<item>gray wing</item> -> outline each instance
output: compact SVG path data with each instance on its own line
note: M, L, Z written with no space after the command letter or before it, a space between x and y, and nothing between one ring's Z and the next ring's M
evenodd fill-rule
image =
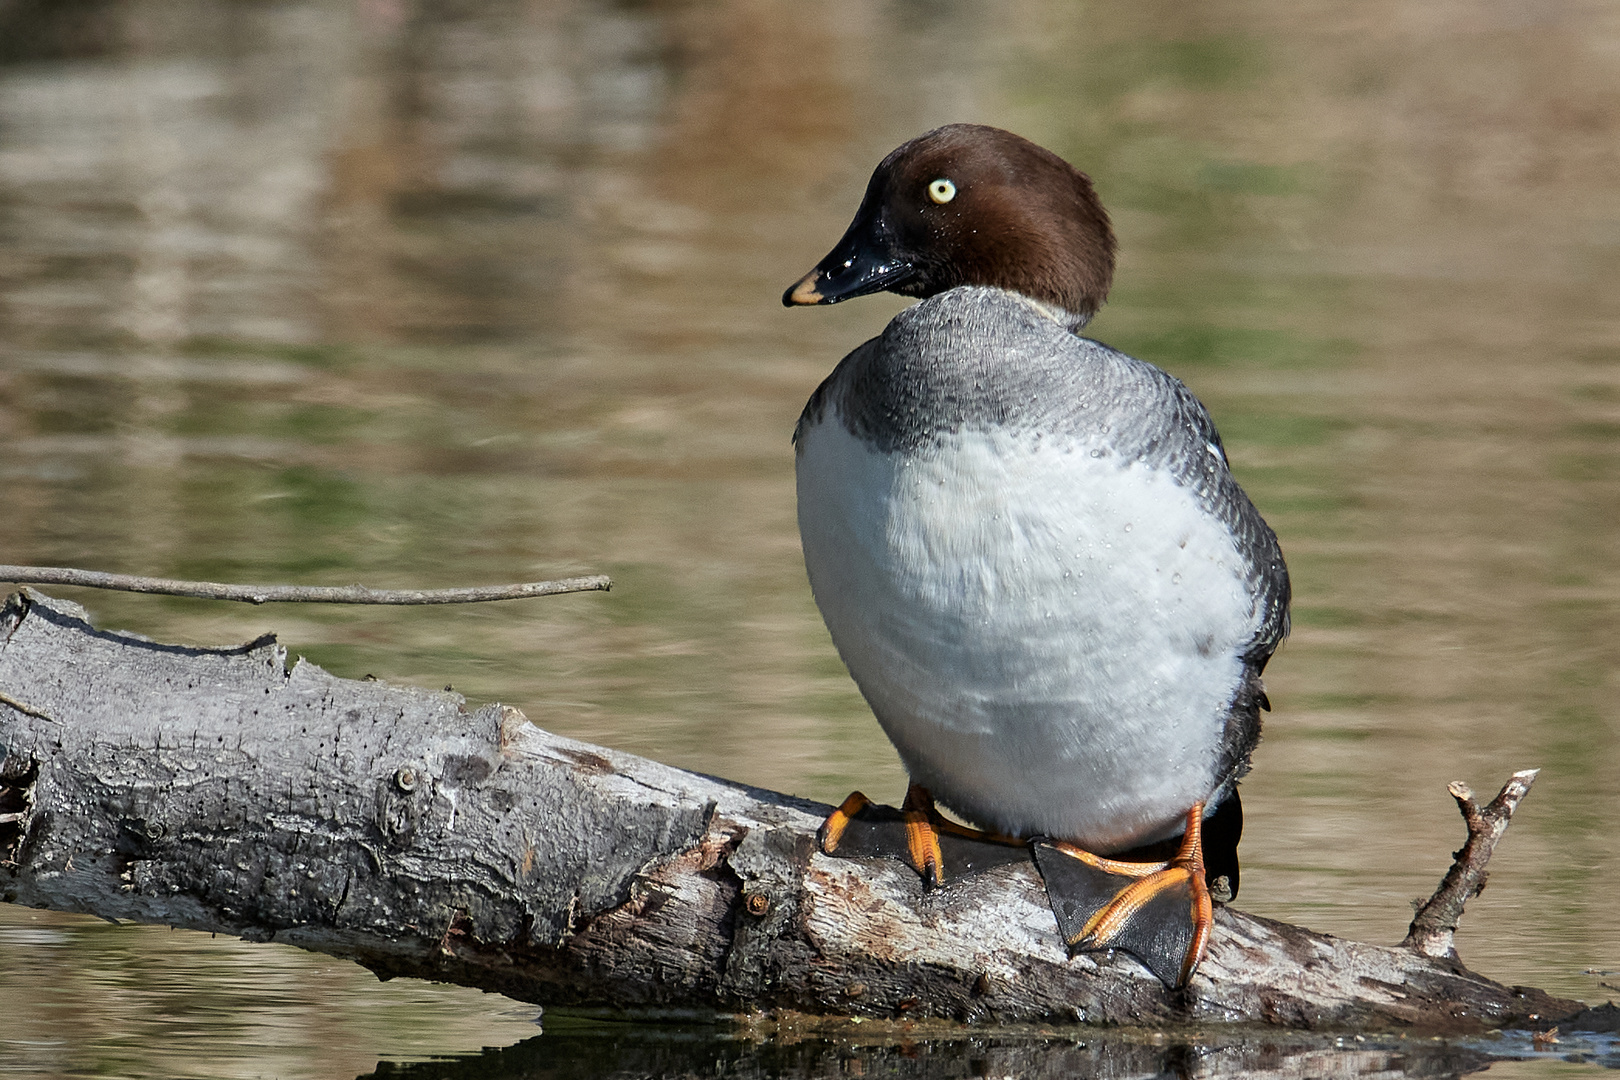
M1231 473L1224 445L1207 409L1181 381L1154 366L1089 339L1075 338L1079 348L1078 372L1083 372L1084 388L1068 391L1080 401L1084 428L1107 430L1115 452L1169 473L1179 485L1193 491L1205 509L1228 527L1245 562L1249 588L1260 626L1241 656L1257 677L1287 633L1290 587L1287 569L1276 536Z
M1179 380L1144 363L1134 361L1143 380L1162 381L1163 391L1171 395L1173 422L1157 436L1146 440L1143 449L1176 475L1180 483L1195 490L1202 504L1228 526L1245 561L1249 588L1260 621L1257 630L1241 654L1244 674L1228 710L1218 769L1225 787L1248 773L1250 757L1261 736L1261 710L1270 708L1261 676L1269 660L1288 633L1291 590L1287 568L1276 536L1232 475L1221 438L1205 407Z

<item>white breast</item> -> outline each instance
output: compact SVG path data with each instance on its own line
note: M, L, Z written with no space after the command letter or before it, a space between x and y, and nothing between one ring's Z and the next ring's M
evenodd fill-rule
M942 803L986 827L1026 835L1043 832L1107 852L1173 835L1191 804L1210 796L1222 780L1215 772L1224 722L1243 670L1239 656L1259 622L1230 531L1165 473L1112 456L1102 444L970 430L919 452L879 452L854 437L830 411L799 435L798 517L811 586L840 653L916 782L926 785Z

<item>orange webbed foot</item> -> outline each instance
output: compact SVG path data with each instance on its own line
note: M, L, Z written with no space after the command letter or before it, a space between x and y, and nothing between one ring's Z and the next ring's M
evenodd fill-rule
M912 784L900 809L872 803L861 792L852 793L823 823L819 834L822 853L848 858L891 858L903 861L920 873L929 887L937 887L956 878L1029 858L1027 846L1023 840L979 831L944 818L938 811L929 792L922 785Z
M1120 949L1138 958L1170 989L1185 986L1204 957L1213 925L1213 904L1205 878L1201 834L1204 805L1198 804L1189 811L1183 840L1176 855L1164 863L1134 863L1104 858L1063 842L1044 839L1033 842L1035 860L1042 873L1066 944L1075 952Z

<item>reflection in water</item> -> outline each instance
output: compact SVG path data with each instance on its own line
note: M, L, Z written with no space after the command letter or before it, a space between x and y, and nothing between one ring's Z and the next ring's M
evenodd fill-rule
M475 1051L481 1046L513 1043L534 1036L536 1009L495 996L421 983L383 984L351 964L281 946L250 945L237 940L151 927L118 927L90 919L0 905L0 1001L4 1001L5 1023L0 1025L0 1073L25 1076L282 1077L343 1077L369 1070L383 1054L396 1061Z
M1356 1044L1355 1048L1333 1047L1331 1039L1312 1044L1265 1041L1225 1044L1174 1038L1133 1042L1121 1037L1074 1039L989 1037L966 1040L895 1039L890 1042L810 1039L773 1043L711 1040L692 1032L641 1031L623 1034L599 1030L581 1034L546 1035L461 1060L382 1065L369 1076L421 1080L498 1080L630 1077L687 1078L791 1078L797 1080L867 1076L940 1080L974 1077L1095 1078L1138 1080L1240 1077L1264 1080L1375 1076L1390 1080L1412 1077L1458 1078L1488 1068L1492 1058L1483 1052L1427 1042Z
M78 594L104 623L201 643L246 640L267 629L338 673L442 686L519 705L544 727L820 799L902 790L900 767L831 653L798 564L787 435L803 399L845 350L883 325L901 301L879 297L827 311L782 311L775 297L836 238L873 162L903 139L947 119L998 122L1053 147L1093 173L1123 241L1119 286L1092 332L1180 375L1212 406L1243 482L1281 535L1297 584L1296 634L1270 668L1273 713L1246 792L1244 907L1369 940L1395 941L1461 834L1443 785L1461 776L1481 790L1521 766L1545 768L1458 942L1466 960L1495 977L1598 1000L1620 959L1612 899L1620 885L1620 450L1620 70L1620 23L1603 4L1441 0L1165 3L674 0L500 0L470 5L378 0L0 2L0 545L9 561L248 581L445 585L609 571L613 594L445 611L251 610L149 598ZM0 999L34 986L21 958L55 957L57 1005L3 1031L7 1057L43 1072L95 1071L17 1050L92 1031L89 1057L130 1076L183 1072L90 976L118 935L74 934L60 947L11 938L0 955ZM361 1072L407 1033L344 1020L322 1044L359 1042ZM446 1009L444 1053L485 1039L468 1016L489 1003ZM231 1004L244 1017L268 991L248 949ZM141 966L163 967L177 937L128 932ZM331 1062L306 1048L275 1059L280 1074L329 1075ZM265 968L328 972L328 961L287 954ZM408 993L354 978L334 998Z

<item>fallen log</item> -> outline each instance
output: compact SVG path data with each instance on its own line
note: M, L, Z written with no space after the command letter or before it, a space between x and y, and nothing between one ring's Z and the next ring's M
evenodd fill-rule
M896 862L829 858L816 851L815 830L830 808L551 735L506 706L464 711L459 696L338 678L302 660L290 668L272 636L227 649L172 645L93 627L83 609L25 588L0 610L0 900L279 942L356 961L385 978L408 976L469 985L538 1004L605 1008L640 1016L707 1017L761 1013L1013 1023L1228 1024L1473 1031L1515 1024L1547 1026L1581 1007L1530 988L1509 988L1467 971L1454 957L1346 941L1227 908L1219 909L1208 958L1188 988L1173 993L1125 953L1067 956L1033 864L1009 865L926 892L918 875Z

